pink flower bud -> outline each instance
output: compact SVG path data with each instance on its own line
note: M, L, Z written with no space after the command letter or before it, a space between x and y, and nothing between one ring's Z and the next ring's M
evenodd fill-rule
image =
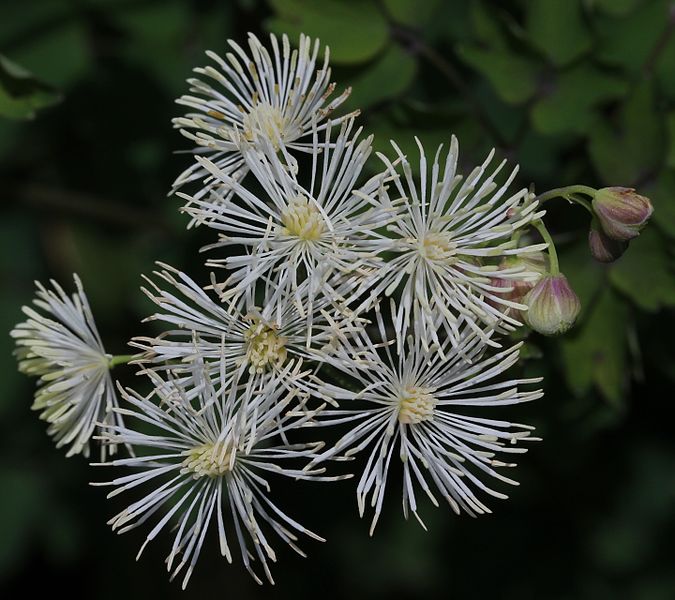
M524 316L526 323L534 330L545 335L555 335L563 333L570 329L579 314L581 306L579 299L568 283L567 278L562 274L548 275L541 278L522 301L529 307Z
M621 187L608 187L597 190L592 202L594 211L606 235L615 240L626 241L637 237L653 212L653 208L649 199L636 193L634 189Z
M501 290L492 292L498 297L507 301L520 302L525 295L532 289L535 283L519 280L513 280L500 277L492 277L490 280L490 285L495 288L499 288ZM489 299L488 303L496 307L503 306L500 302Z
M628 242L621 241L608 237L602 230L592 227L589 232L588 242L591 254L597 261L604 263L610 263L615 261L624 253L628 246Z
M497 297L509 302L523 303L523 298L534 286L541 276L548 272L549 266L548 254L539 252L522 257L510 257L503 259L500 265L500 271L497 271L496 276L490 279L490 286L504 290L493 292ZM506 306L498 300L488 299L489 304L499 309L506 315L516 319L523 319L521 311L511 307ZM509 270L513 273L508 277L500 277L498 272ZM516 269L522 269L523 275L512 272Z

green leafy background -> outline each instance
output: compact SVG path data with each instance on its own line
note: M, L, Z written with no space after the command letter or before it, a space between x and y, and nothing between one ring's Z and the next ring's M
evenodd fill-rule
M5 333L21 318L20 307L33 297L33 280L55 278L67 285L74 270L82 275L109 351L123 353L126 339L147 330L138 321L152 310L139 292L140 276L158 259L201 274L199 247L211 239L201 228L185 232L178 199L166 196L173 178L189 163L186 141L170 128L170 118L181 113L173 100L185 91L191 68L206 62L203 50L225 51L228 36L243 42L247 31L314 35L330 45L335 81L355 88L346 108L361 108L363 122L379 151L388 152L390 137L412 155L415 134L430 148L458 134L464 168L479 162L493 146L501 156L520 164L519 185L534 184L538 191L574 183L633 186L654 201L653 223L614 266L593 264L586 248L587 215L576 207L552 203L547 220L560 249L562 268L581 298L584 307L578 328L560 339L528 338L525 372L545 376L545 399L517 409L515 419L535 423L544 440L522 459L509 502L491 502L494 514L475 520L425 506L422 511L430 532L402 519L395 479L375 538L367 538L367 525L358 519L351 485L276 484L282 505L330 540L326 545L307 542L308 561L281 550L274 588L256 586L239 564L231 568L219 559L212 538L187 593L167 581L163 566L168 538L157 539L137 565L133 560L143 537L139 531L115 537L104 524L121 506L87 483L107 476L80 458L65 459L44 435L45 427L29 409L34 384L16 373L9 335L0 335L0 591L30 594L47 585L72 597L119 598L175 597L282 598L570 598L675 599L675 444L673 440L673 340L675 204L675 5L667 0L380 0L38 0L3 3L0 13L0 324Z

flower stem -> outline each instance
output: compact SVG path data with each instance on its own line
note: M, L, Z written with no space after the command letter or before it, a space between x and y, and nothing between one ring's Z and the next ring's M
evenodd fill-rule
M576 194L571 194L567 199L568 201L576 203L580 205L586 209L591 215L593 218L595 215L591 204L587 199L583 198Z
M141 356L137 354L130 354L128 355L117 355L112 357L109 361L109 368L112 369L116 366L120 364L127 364L132 360Z
M574 194L583 194L593 197L597 191L595 189L584 185L574 185L554 189L553 189L536 196L535 200L541 204L550 199L558 197L564 198L570 201L574 201L585 206L589 203Z
M552 238L547 228L542 220L539 220L532 224L537 230L547 244L550 263L550 271L551 275L559 275L559 264L557 252Z

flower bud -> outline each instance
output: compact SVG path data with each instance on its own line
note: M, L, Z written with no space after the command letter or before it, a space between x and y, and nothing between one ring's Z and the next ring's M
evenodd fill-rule
M602 230L591 227L588 239L591 255L598 261L604 263L610 263L615 261L624 253L628 246L628 242L613 239L606 235Z
M535 284L549 269L549 261L548 256L544 251L520 257L509 257L502 260L497 271L497 276L490 279L490 285L501 290L493 292L497 297L509 302L522 303L525 295L533 288ZM522 319L521 311L507 306L496 300L488 299L489 304L500 309L505 315L517 319ZM510 277L499 276L500 271L509 271Z
M568 283L567 278L562 274L556 275L547 275L541 278L522 301L529 307L524 316L526 323L534 330L545 335L554 335L566 332L574 323L580 311L581 306L579 299Z
M541 275L548 274L550 267L549 255L545 252L542 251L515 257L508 257L502 260L500 264L500 269L515 268L520 267L525 271L530 273L530 275L534 274L535 281L539 279Z
M598 189L592 201L593 209L606 235L615 240L626 241L638 236L640 232L653 212L653 208L649 199L636 193L634 189L621 187L610 187Z

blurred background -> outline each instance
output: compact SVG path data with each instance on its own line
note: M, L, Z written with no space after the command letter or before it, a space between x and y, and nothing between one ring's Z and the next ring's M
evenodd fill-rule
M672 272L675 225L675 3L664 0L320 0L3 0L0 4L0 332L0 595L35 593L45 586L74 598L204 597L217 592L232 598L430 598L675 599L675 485L673 313L675 282ZM430 147L459 135L463 167L472 167L492 149L520 166L518 186L534 184L538 192L568 184L634 186L655 204L654 220L621 260L609 267L593 263L586 246L587 214L578 208L552 202L547 219L561 250L561 265L584 304L579 326L559 340L530 336L525 372L545 376L545 399L510 412L511 419L535 424L544 440L523 457L514 476L522 483L506 502L491 501L494 514L476 520L427 506L422 511L430 532L402 519L395 479L374 539L358 518L352 484L274 484L282 507L328 539L328 544L304 543L309 560L280 547L275 588L256 586L239 563L229 567L218 555L215 537L210 538L187 592L168 582L162 562L170 544L165 534L149 546L139 564L133 560L145 534L112 535L105 522L123 506L87 483L105 478L81 457L65 459L45 435L45 426L30 409L34 383L17 373L8 331L21 319L20 306L32 300L35 279L55 278L72 290L72 272L81 274L108 351L125 354L126 339L148 331L139 321L153 311L139 291L140 277L160 259L195 275L206 273L197 249L213 238L201 228L186 233L180 200L166 195L174 178L190 163L189 142L172 129L169 119L182 113L173 100L184 92L191 68L208 62L203 51L225 52L227 37L243 43L247 31L315 35L330 46L337 87L355 86L347 108L362 108L362 122L384 152L391 137L412 154L414 134Z

